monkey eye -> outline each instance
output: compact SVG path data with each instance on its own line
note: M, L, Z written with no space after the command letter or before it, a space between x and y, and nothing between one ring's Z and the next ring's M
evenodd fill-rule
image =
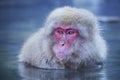
M71 35L75 33L73 30L70 30L66 33L70 35Z
M61 30L56 31L60 34L63 34L63 31Z

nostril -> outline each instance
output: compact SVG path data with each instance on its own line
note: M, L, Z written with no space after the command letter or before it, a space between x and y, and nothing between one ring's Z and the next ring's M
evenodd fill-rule
M64 44L61 45L64 46Z

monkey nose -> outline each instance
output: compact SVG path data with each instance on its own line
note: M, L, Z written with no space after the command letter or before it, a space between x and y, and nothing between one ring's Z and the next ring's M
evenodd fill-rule
M60 43L61 46L64 46L65 44L64 40L63 42L62 40Z
M64 46L64 44L61 45Z

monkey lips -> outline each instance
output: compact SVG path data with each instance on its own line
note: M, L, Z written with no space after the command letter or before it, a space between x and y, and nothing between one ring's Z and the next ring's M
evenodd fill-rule
M63 60L67 58L67 56L69 56L70 55L70 45L68 45L68 43L60 43L60 44L56 45L56 47L55 48L56 50L55 51L56 52L56 56L59 60ZM56 48L57 48L57 49Z

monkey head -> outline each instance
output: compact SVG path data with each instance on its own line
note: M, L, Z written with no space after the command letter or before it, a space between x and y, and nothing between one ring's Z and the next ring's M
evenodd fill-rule
M86 51L82 52L87 47L84 48L84 43L92 41L91 42L91 43L95 40L95 36L99 34L99 31L97 26L98 23L95 16L90 12L86 10L82 9L73 8L67 7L63 7L65 8L60 8L53 11L48 17L46 23L45 28L48 34L52 36L52 40L55 41L53 46L53 52L56 58L60 60L64 60L66 62L68 61L75 56L77 57L81 56L83 57L88 56L90 55L83 53ZM83 59L85 58L80 58ZM83 50L81 50L82 48Z

